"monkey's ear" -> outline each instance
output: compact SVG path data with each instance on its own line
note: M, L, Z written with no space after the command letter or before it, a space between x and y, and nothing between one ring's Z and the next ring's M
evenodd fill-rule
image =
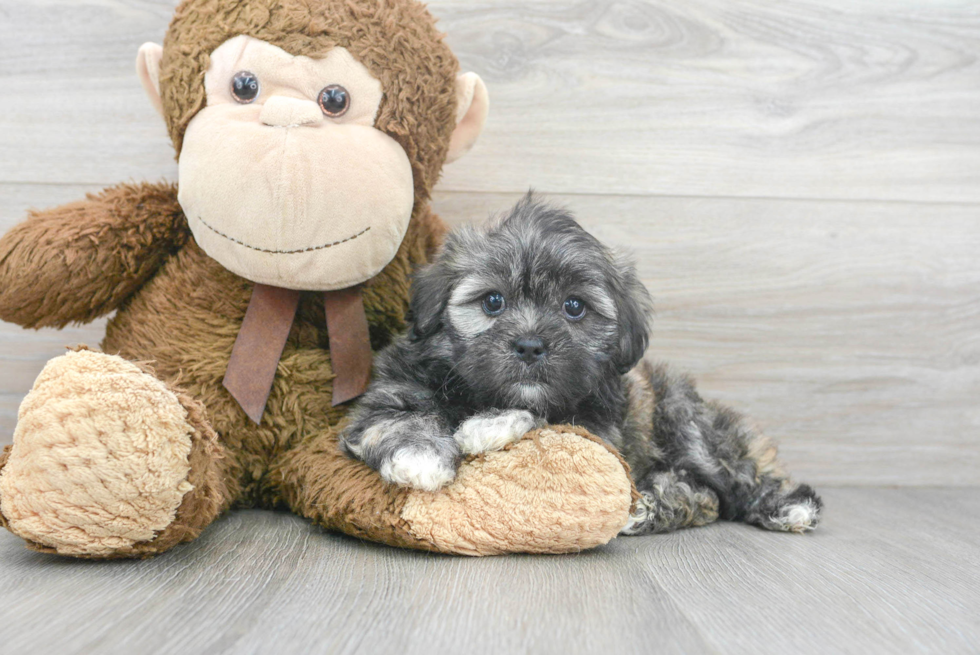
M136 63L136 69L142 85L151 103L160 115L163 116L163 110L159 84L159 75L163 51L162 46L149 42L142 45L138 52Z
M451 162L459 158L471 149L476 142L485 124L489 109L489 101L488 94L485 84L477 74L471 72L457 76L456 85L457 108L456 127L452 135L446 162Z

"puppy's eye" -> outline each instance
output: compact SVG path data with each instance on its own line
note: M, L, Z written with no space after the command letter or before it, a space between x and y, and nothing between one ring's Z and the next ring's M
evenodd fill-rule
M482 305L485 313L490 316L495 316L501 314L505 307L505 301L503 296L498 292L491 292L485 296Z
M233 76L231 92L235 100L241 104L248 104L254 101L258 97L260 87L258 79L255 75L247 71L240 71Z
M335 118L339 117L345 114L349 108L351 100L348 91L342 86L335 84L326 87L319 93L318 102L321 109L325 115Z
M572 297L565 300L563 307L564 313L567 318L571 320L578 320L584 317L586 310L586 304L579 298Z

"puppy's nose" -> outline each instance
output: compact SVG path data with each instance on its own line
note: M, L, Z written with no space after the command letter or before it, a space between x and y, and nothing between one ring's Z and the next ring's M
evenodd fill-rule
M514 351L522 361L528 364L532 364L544 358L547 354L547 348L541 339L537 337L530 337L527 336L516 339L513 343Z

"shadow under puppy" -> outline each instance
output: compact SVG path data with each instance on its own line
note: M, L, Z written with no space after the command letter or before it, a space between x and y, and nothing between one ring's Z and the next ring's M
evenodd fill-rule
M536 202L529 193L506 217L484 230L465 227L449 234L439 258L415 278L410 330L377 356L374 382L358 404L340 442L346 451L379 471L390 482L433 491L452 480L463 456L499 449L546 423L580 425L614 445L629 463L641 499L623 533L640 534L705 524L721 516L775 530L802 532L817 526L822 502L810 486L792 484L777 462L775 446L744 425L735 411L701 399L689 378L670 373L665 366L641 360L648 344L651 300L632 267L583 230L568 212Z

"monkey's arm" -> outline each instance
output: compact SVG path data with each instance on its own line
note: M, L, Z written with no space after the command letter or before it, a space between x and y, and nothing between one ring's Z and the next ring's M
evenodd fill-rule
M189 234L177 197L177 187L168 183L124 184L90 195L86 199L49 210L31 212L28 219L0 238L0 319L31 328L62 327L73 322L88 322L115 309L152 276L167 257L185 243Z

